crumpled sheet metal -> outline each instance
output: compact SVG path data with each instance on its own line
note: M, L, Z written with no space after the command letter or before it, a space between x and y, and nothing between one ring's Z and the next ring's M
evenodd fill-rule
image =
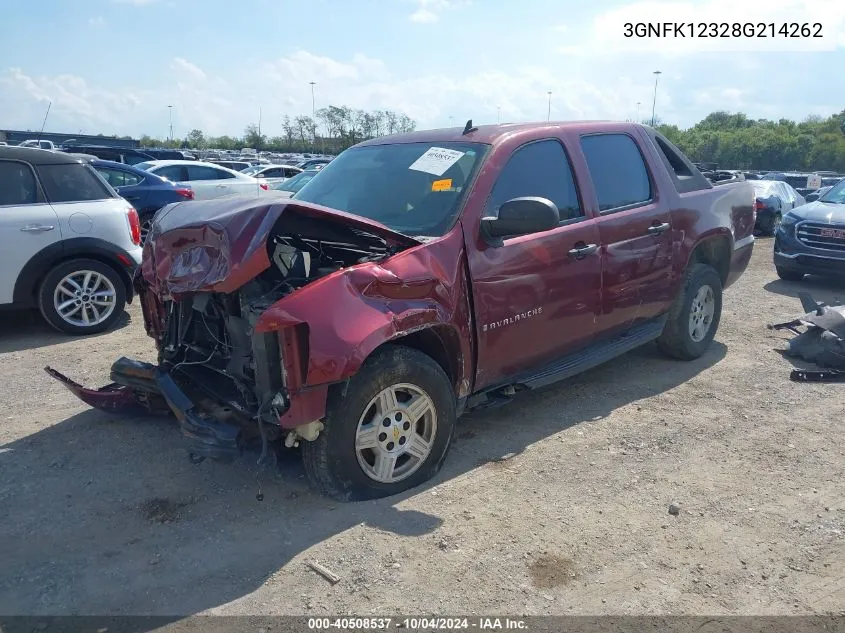
M788 342L784 355L813 363L821 368L845 371L845 305L829 306L817 303L808 295L802 293L801 299L804 309L811 309L807 313L795 320L770 326L774 330L788 329L797 335ZM807 374L806 370L802 373Z

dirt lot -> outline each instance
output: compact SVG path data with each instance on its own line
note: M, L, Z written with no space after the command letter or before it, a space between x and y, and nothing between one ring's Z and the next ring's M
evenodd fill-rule
M776 280L771 261L771 240L759 239L751 269L726 294L722 325L710 353L692 364L666 360L650 345L572 380L520 398L505 408L464 417L443 471L435 481L398 498L355 504L332 503L309 490L295 452L261 480L265 500L256 501L255 454L233 465L191 464L179 447L177 428L165 419L119 419L88 409L40 369L48 363L91 385L105 383L111 362L120 355L152 358L153 347L144 334L137 304L118 331L84 340L53 334L32 315L0 315L1 404L0 470L0 614L22 614L387 614L454 613L543 614L778 614L840 612L845 606L845 438L845 385L790 383L788 363L773 351L786 337L764 326L801 314L795 292L807 287L820 299L845 298L845 287L810 278L799 285ZM342 577L334 586L306 567L308 560L318 560ZM670 501L681 505L678 517L667 512Z

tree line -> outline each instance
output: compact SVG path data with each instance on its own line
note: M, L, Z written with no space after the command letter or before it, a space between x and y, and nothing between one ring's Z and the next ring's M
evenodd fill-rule
M213 148L218 149L239 150L246 147L262 151L293 152L315 152L336 154L353 145L367 139L389 134L411 132L416 128L416 122L404 114L389 110L366 111L345 106L329 106L315 111L314 116L285 116L281 122L282 135L271 136L263 132L257 123L248 125L241 137L227 136L206 136L200 129L194 129L183 139L160 139L145 135L139 140L143 147L162 147L200 150Z
M689 129L681 129L675 125L660 124L655 127L695 162L716 162L720 168L752 170L793 171L834 171L845 174L845 110L829 117L811 116L799 123L786 119L772 120L748 118L744 113L713 112Z

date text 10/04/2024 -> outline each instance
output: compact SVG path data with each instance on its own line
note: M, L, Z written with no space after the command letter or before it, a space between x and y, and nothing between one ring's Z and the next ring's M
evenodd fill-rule
M434 630L527 630L527 624L524 620L505 617L483 617L475 618L457 617L453 618L437 617L383 618L376 617L364 618L346 617L342 618L308 618L308 630L317 630L346 629L351 630L383 630L394 628L414 631L419 629Z
M680 22L642 22L634 23L628 22L623 25L623 35L627 38L786 38L822 38L822 23L798 23L748 22L744 23Z

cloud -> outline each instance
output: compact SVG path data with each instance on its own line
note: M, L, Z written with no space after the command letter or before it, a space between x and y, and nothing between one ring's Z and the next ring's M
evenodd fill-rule
M417 5L417 9L409 15L409 20L416 23L423 24L428 24L438 22L442 12L464 5L469 4L469 0L413 0Z
M112 0L113 2L121 4L128 4L140 7L142 6L146 6L154 4L161 0Z
M100 28L105 26L105 21L102 16L95 16L97 17L92 17L88 19L89 26L96 28Z
M207 80L207 75L196 65L180 57L175 57L171 64L171 68L187 75L196 80L203 81Z

